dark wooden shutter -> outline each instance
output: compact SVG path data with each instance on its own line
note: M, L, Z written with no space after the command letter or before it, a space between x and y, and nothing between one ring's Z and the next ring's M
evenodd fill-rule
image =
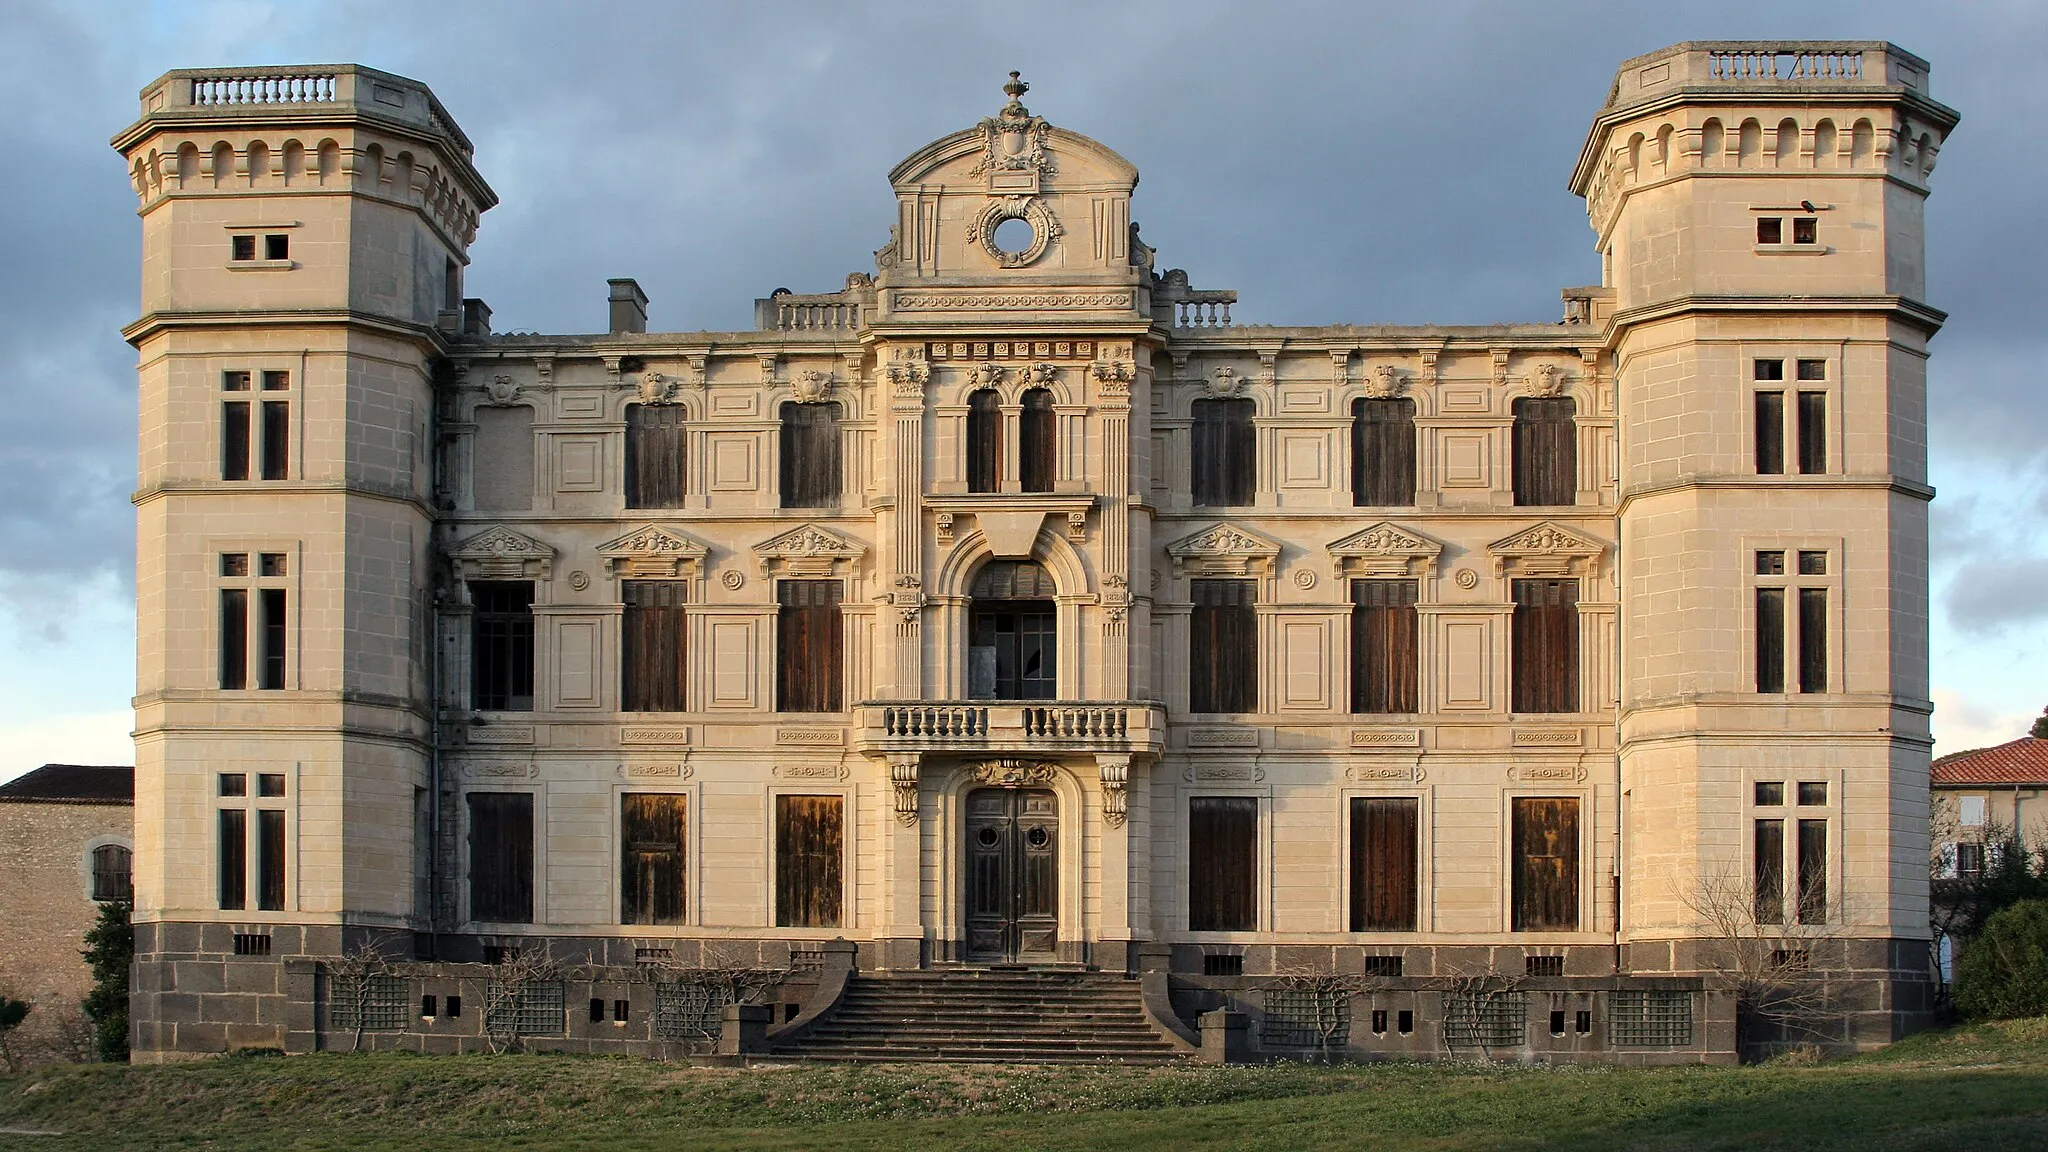
M1784 398L1782 392L1757 392L1754 401L1754 426L1755 470L1760 475L1782 475L1785 470L1784 437Z
M1572 931L1578 928L1578 800L1571 798L1516 798L1513 805L1513 929L1517 931Z
M1190 581L1193 606L1190 617L1190 710L1196 712L1252 712L1257 710L1257 644L1254 582L1246 580L1197 580Z
M240 690L248 685L248 593L246 589L231 588L220 590L219 649L219 680L221 689Z
M621 922L625 924L681 924L686 910L687 796L672 794L626 794L622 796L621 827Z
M533 919L534 844L533 795L524 792L470 792L467 797L469 820L469 899L471 920L502 923L528 923Z
M1577 712L1578 708L1578 614L1576 604L1577 580L1523 580L1513 580L1513 711L1521 713Z
M221 809L218 814L218 849L217 862L219 907L224 910L240 910L246 908L247 872L247 812L242 809Z
M1418 802L1412 798L1376 798L1354 797L1351 802L1351 931L1414 931L1417 923Z
M1195 931L1250 931L1256 929L1257 843L1258 801L1251 797L1190 797L1189 806L1188 864L1189 868L1189 929Z
M631 712L686 711L686 581L622 581L622 709Z
M1797 396L1796 425L1799 470L1801 474L1821 474L1827 472L1826 429L1826 393L1817 391L1800 391Z
M1250 506L1256 499L1254 403L1246 399L1208 399L1192 403L1192 502L1198 506Z
M835 507L840 501L842 481L840 422L842 406L835 402L811 404L788 402L781 406L781 454L780 469L782 506L793 508Z
M1778 693L1784 691L1785 656L1785 590L1781 588L1760 588L1756 590L1756 618L1755 623L1756 691L1760 693Z
M1513 471L1514 501L1517 506L1573 505L1576 497L1576 403L1571 397L1524 397L1514 401Z
M472 600L472 707L482 710L532 710L533 704L534 623L532 614L533 584L526 581L480 581L469 584Z
M625 459L626 485L626 506L633 508L671 508L683 506L685 489L686 441L683 408L673 405L636 405L628 406Z
M1414 424L1415 401L1407 398L1377 399L1362 398L1354 401L1352 432L1352 483L1355 506L1413 506L1416 480L1416 440Z
M1824 924L1828 917L1827 821L1823 819L1802 819L1797 822L1798 917L1800 924Z
M777 796L776 801L776 911L778 927L840 927L842 891L843 803L841 796Z
M966 454L968 488L969 492L997 492L1000 486L1001 433L1002 417L998 393L991 389L982 389L971 394L968 401Z
M1020 485L1024 492L1050 492L1054 491L1057 468L1056 461L1057 419L1052 394L1048 389L1036 388L1023 393L1019 427Z
M259 687L268 690L282 690L286 685L287 620L286 605L286 589L266 588L258 591L260 624Z
M284 908L286 874L285 812L274 809L263 809L257 811L258 831L257 839L258 905L259 910L277 911Z
M1784 923L1784 821L1780 819L1759 819L1754 822L1753 839L1753 918L1758 925L1775 925Z
M221 479L240 481L249 479L251 439L250 403L244 401L231 401L222 403Z
M1827 590L1822 588L1800 588L1798 592L1799 620L1799 667L1800 689L1801 693L1819 693L1827 691L1828 658L1828 631Z
M1418 711L1417 584L1408 580L1353 580L1352 585L1352 712L1357 713L1412 713Z
M777 710L787 712L834 712L842 710L842 658L841 583L835 580L785 580L778 582L779 620L778 639Z

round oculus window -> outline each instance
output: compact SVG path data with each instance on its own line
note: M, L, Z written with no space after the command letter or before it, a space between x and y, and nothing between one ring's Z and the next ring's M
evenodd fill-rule
M1029 221L1021 217L1010 217L997 224L992 233L992 243L996 250L1003 255L1013 258L1022 257L1031 250L1036 239L1036 231Z

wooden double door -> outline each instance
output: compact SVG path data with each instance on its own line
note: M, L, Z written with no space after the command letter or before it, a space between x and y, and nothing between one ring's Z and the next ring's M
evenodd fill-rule
M1049 962L1057 959L1058 929L1058 801L1053 791L1043 789L981 788L968 794L966 807L965 842L967 886L966 959L972 962Z

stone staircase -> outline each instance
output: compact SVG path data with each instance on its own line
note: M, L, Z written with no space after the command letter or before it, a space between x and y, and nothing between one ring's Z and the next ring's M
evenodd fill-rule
M1183 1060L1185 1050L1168 1040L1146 1017L1138 982L1117 974L1064 971L963 969L884 973L852 976L839 1003L801 1036L774 1046L775 1056L833 1061L1164 1064Z

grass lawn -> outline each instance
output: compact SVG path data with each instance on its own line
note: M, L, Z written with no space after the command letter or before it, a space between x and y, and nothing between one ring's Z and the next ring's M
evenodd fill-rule
M1942 1152L2048 1148L2048 1018L1926 1034L1873 1055L1828 1063L1648 1070L1457 1065L959 1069L912 1065L701 1069L629 1059L557 1056L331 1055L235 1058L157 1067L65 1066L0 1081L0 1148L402 1149L413 1152L461 1149L817 1149L821 1150L1284 1149L1928 1149Z

